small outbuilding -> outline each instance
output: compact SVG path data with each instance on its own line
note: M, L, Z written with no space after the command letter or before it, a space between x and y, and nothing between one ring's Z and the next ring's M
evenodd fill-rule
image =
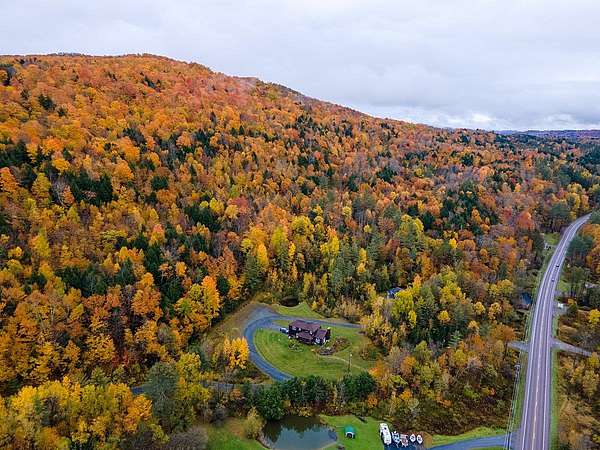
M354 439L355 437L355 431L354 427L350 426L346 426L344 430L345 437L347 438Z
M386 292L387 299L394 299L396 296L396 294L403 290L402 288L398 287L394 287L390 289Z

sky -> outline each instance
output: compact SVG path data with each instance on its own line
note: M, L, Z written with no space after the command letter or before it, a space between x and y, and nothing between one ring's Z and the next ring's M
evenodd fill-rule
M0 21L3 29L0 41L0 54L35 54L59 52L75 52L100 55L151 53L203 64L212 69L232 75L253 76L289 87L309 96L348 106L372 115L440 126L492 129L600 129L600 2L596 0L367 0L254 0L250 1L148 0L4 0L0 8Z

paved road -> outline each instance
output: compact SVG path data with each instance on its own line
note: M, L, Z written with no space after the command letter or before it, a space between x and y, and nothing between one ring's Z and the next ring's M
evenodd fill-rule
M424 446L422 445L414 444L410 444L406 447L403 447L399 444L391 443L393 444L388 445L382 444L383 448L383 450L424 450Z
M592 354L592 352L583 348L566 343L558 339L554 338L553 341L553 346L558 349L564 352L581 355L588 357ZM508 344L509 347L522 352L529 352L529 347L527 343L520 341L513 341Z
M259 328L279 330L279 325L275 324L276 320L292 321L299 318L296 317L281 315L267 307L259 307L254 310L245 325L243 334L248 343L250 354L250 358L257 368L276 381L283 381L292 378L289 374L285 373L273 366L265 359L261 356L256 347L254 341L254 335ZM323 326L332 326L350 328L359 328L359 325L344 322L310 319L307 320L321 324Z
M506 435L497 435L499 436L494 436L478 438L467 440L445 445L431 447L431 450L466 450L483 448L492 447L503 447L506 439Z
M578 230L588 219L589 214L576 220L564 231L547 268L539 287L533 313L530 333L531 335L529 347L524 401L521 422L520 433L516 433L512 441L513 447L518 450L547 450L550 445L551 402L552 376L551 370L552 362L551 350L553 343L553 308L557 284L559 280L561 268L569 245Z
M557 339L554 339L554 346L560 350L565 352L582 355L587 357L591 356L592 352L583 348L572 345L561 341Z

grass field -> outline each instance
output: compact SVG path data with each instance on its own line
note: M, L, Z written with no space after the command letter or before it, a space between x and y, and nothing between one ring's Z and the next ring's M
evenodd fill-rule
M519 378L516 389L518 390L516 395L517 395L515 407L515 412L511 411L510 413L514 414L514 420L513 429L518 429L520 426L524 400L525 396L526 374L528 361L527 360L527 354L522 352L519 358L519 363L521 367L519 374Z
M360 421L357 417L348 415L344 416L331 416L321 415L321 420L327 424L335 428L338 433L338 442L344 445L345 449L350 450L369 450L380 448L379 425L381 421L370 417L366 417L364 422ZM498 428L480 427L460 435L452 436L435 435L431 437L425 433L423 434L427 448L434 446L449 444L464 440L498 435L506 432L502 429ZM356 439L348 439L343 436L343 427L349 425L354 427L356 434ZM332 449L336 448L337 444L328 447L328 449Z
M279 304L275 304L271 306L277 313L284 315L296 317L310 318L317 319L323 319L324 317L320 314L314 311L310 308L306 302L301 302L297 305L292 307L287 307Z
M552 233L545 233L544 235L544 239L546 243L550 245L555 246L557 245L560 239L560 233L556 232Z
M246 438L243 432L243 420L239 419L229 419L221 426L209 425L206 427L209 439L207 450L265 450L257 441Z
M339 327L331 327L332 340L339 336L348 339L350 346L330 356L322 356L315 353L318 347L306 345L290 339L285 334L272 330L258 329L255 335L255 344L260 354L268 361L280 370L293 376L304 376L308 374L318 375L330 379L339 379L348 371L348 359L351 352L350 365L350 372L355 374L373 367L374 361L367 361L361 358L359 351L360 347L370 342L366 337L360 334L358 329L354 329Z
M231 338L240 337L242 336L243 330L248 318L256 308L258 308L262 305L251 301L241 306L234 312L226 316L222 321L211 327L206 336L206 340L216 340L220 342L225 335Z
M558 381L558 351L555 349L552 350L552 377L551 402L551 409L550 448L555 449L559 447L558 425L560 413L560 399Z
M336 429L338 437L338 442L326 448L329 449L335 449L339 443L343 444L346 450L369 450L381 448L381 441L379 435L379 425L380 421L369 417L365 418L366 422L362 422L355 416L345 415L347 416L330 416L320 415L322 421ZM345 426L351 426L355 428L356 435L355 439L349 439L344 436L343 430Z
M437 446L450 444L461 441L504 434L505 430L501 428L479 427L459 435L446 436L448 435L433 435L433 439L432 446Z

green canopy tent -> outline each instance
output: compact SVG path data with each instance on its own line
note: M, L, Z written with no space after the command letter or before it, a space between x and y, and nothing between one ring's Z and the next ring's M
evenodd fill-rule
M355 438L355 431L354 427L350 426L346 426L344 430L345 437L353 439Z

